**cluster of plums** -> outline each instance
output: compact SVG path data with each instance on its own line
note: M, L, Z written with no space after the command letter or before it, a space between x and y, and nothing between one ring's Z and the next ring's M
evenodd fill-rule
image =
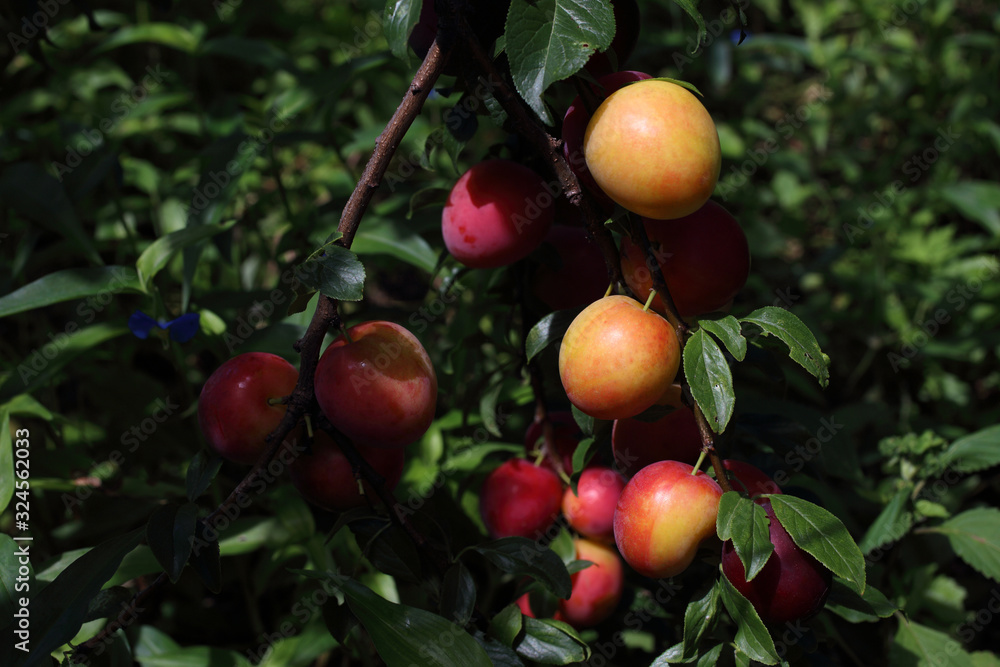
M351 440L357 451L385 480L387 490L392 490L400 480L404 464L404 446L421 438L434 418L437 395L437 379L428 354L416 337L401 325L385 321L371 321L354 326L331 343L320 358L314 377L316 401L329 422ZM266 447L265 437L279 425L287 407L279 401L291 394L298 380L298 370L283 358L269 353L253 352L235 356L220 366L206 381L198 403L199 424L211 448L226 460L244 464L255 463ZM332 512L365 504L349 462L332 437L318 430L308 452L299 454L289 466L292 482L306 499Z

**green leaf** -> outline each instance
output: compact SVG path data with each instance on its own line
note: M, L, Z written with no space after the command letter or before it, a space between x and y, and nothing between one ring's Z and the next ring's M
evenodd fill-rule
M760 327L766 335L774 335L788 345L791 358L818 379L820 385L824 387L829 383L829 359L822 352L814 335L799 318L787 310L773 306L767 306L754 311L740 321L754 324Z
M697 29L697 40L699 44L703 43L707 33L706 24L698 8L698 4L697 0L673 0L675 4L682 8L695 22Z
M775 515L797 546L814 556L819 562L846 581L858 594L863 594L865 589L865 563L863 554L841 521L830 512L803 499L787 495L774 495L769 498Z
M445 574L442 580L440 605L442 616L452 619L456 624L464 627L472 617L476 600L476 593L475 582L469 570L460 562L456 562Z
M507 646L512 646L517 637L521 632L523 628L524 617L517 604L512 603L496 614L490 623L490 634L495 637L502 643Z
M419 210L430 207L436 208L441 207L445 204L450 194L451 190L447 188L435 186L430 186L421 189L414 193L410 198L409 209L407 213L407 219L412 219L413 213Z
M724 644L718 644L700 656L696 664L696 667L713 667L718 664Z
M967 667L972 664L971 656L961 648L960 644L946 634L911 621L899 613L899 626L889 650L889 664L894 666L933 667Z
M542 99L542 95L552 83L566 78L579 71L595 51L603 51L608 48L614 35L614 16L609 0L513 0L508 13L505 30L506 48L512 77L519 93L546 124L552 125L553 121Z
M497 416L497 403L504 386L503 376L498 374L493 381L493 385L486 389L480 398L479 405L479 412L483 422L483 425L489 433L498 438L502 436L499 426Z
M963 181L946 186L941 192L945 200L952 204L964 216L979 223L995 236L1000 236L1000 185L989 181Z
M740 323L734 316L727 316L718 320L699 320L698 326L711 333L721 341L729 352L739 361L744 361L747 349L747 342L741 331Z
M0 298L0 317L35 309L61 302L107 293L115 294L125 291L142 292L143 288L134 269L121 266L105 266L67 269L56 271L34 281Z
M33 163L15 163L6 168L0 175L0 202L12 208L21 216L72 241L93 264L100 265L104 263L84 229L62 183L50 174L40 165ZM63 171L70 168L57 164Z
M331 242L324 247L323 254L312 258L303 264L302 281L305 285L316 289L326 296L337 300L348 301L360 301L363 297L363 290L365 278L365 269L355 253Z
M437 255L426 240L417 234L398 225L387 223L377 223L372 225L363 225L355 237L351 247L352 251L359 255L379 254L392 256L432 274L437 266Z
M296 67L287 54L279 48L268 42L260 39L251 39L234 35L223 35L202 43L198 50L198 56L204 56L209 55L226 57L263 67L270 71L274 72L282 70L295 72Z
M387 0L384 14L385 22L384 26L385 36L394 55L405 60L408 55L408 40L411 32L418 21L421 11L422 0ZM423 0L429 2L434 2L434 0Z
M198 507L193 502L180 506L173 504L164 505L155 511L150 518L146 528L146 540L155 557L169 577L172 583L176 583L192 551L197 521Z
M15 479L13 445L10 428L10 412L5 408L0 410L0 515L6 510L13 496L15 488ZM28 447L30 452L30 438Z
M832 584L829 596L824 608L840 616L851 623L868 622L876 622L880 619L890 617L897 609L881 592L871 585L867 585L863 595L859 595L846 584L842 579L835 577Z
M992 507L982 507L963 512L937 526L925 529L929 532L936 532L946 536L957 555L986 577L1000 581L1000 510Z
M483 648L463 629L438 615L416 608L389 602L355 580L337 575L332 582L342 590L352 611L367 631L377 651L388 667L410 667L419 655L419 665L429 667L492 667L489 659Z
M683 349L683 367L685 376L691 388L693 397L704 414L711 428L717 433L723 433L732 415L735 403L731 372L725 358L717 344L705 331L698 329L688 340Z
M595 428L597 421L592 417L579 410L575 405L571 405L571 413L575 422L585 436L593 436L595 432Z
M577 445L572 458L573 469L572 474L575 475L583 471L586 465L593 456L597 443L596 438L583 438Z
M913 524L913 514L906 510L913 485L906 485L898 490L894 496L870 526L858 545L862 552L866 554L884 544L894 543L908 533Z
M22 665L26 667L42 664L49 664L48 654L74 637L79 630L88 611L90 602L114 574L124 556L138 545L143 535L142 528L111 539L95 547L69 565L55 580L31 598L31 642L32 652ZM8 623L3 631L5 637L13 637L13 623Z
M191 461L186 474L186 491L188 500L193 502L205 492L220 469L222 464L222 459L216 456L211 458L205 450L200 450Z
M702 598L690 602L685 610L684 619L683 642L683 656L686 660L697 655L698 645L704 635L713 625L718 611L721 585L718 581L710 588Z
M696 86L692 83L668 77L656 77L651 80L668 82L682 87L704 98L704 96ZM631 82L626 85L630 85L636 82Z
M524 537L507 537L472 548L480 553L501 570L510 574L532 576L560 599L568 599L571 593L571 580L563 560L552 550Z
M561 340L571 323L582 310L581 308L556 311L548 314L539 320L530 330L525 340L526 355L529 362L538 354L554 341Z
M528 617L523 617L525 635L514 647L519 656L542 664L557 665L566 665L588 660L591 654L589 646L583 642L572 628L563 622L546 619L541 620Z
M735 550L743 565L747 581L752 580L765 566L774 548L770 540L769 523L765 508L735 491L728 491L721 496L717 521L717 532L720 540L732 540Z
M136 262L136 268L142 290L148 291L151 280L159 271L163 269L178 251L197 242L223 232L232 227L236 220L221 224L191 226L175 231L157 239L144 250Z
M777 664L779 659L774 643L764 624L750 602L739 593L726 577L722 576L718 579L721 583L721 599L726 609L737 625L737 631L734 640L736 650L753 660L770 665Z
M194 34L178 24L172 23L143 23L137 25L121 27L114 32L95 49L94 53L101 53L130 44L139 43L152 43L174 48L187 53L194 53L198 46L199 39Z
M945 467L953 467L960 472L967 473L980 471L1000 464L1000 425L994 425L955 440L943 454L942 463Z

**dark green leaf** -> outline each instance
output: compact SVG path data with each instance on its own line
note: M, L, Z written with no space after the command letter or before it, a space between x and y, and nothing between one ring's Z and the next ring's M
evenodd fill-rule
M486 652L490 660L493 667L524 667L524 664L514 650L495 639L483 636L478 632L475 637Z
M583 471L586 465L595 454L594 450L598 441L594 438L585 438L578 443L573 455L573 469L572 474L575 475Z
M429 273L433 273L437 263L437 255L425 239L402 225L379 222L369 225L362 225L352 243L352 251L360 255L379 254L392 256Z
M473 548L501 570L510 574L532 576L560 599L568 599L571 592L571 581L563 560L552 550L524 537L507 537Z
M797 546L814 556L819 562L846 581L858 594L863 594L865 589L865 561L862 553L841 521L830 512L803 499L788 495L772 495L770 499L775 515Z
M507 53L512 77L518 91L544 122L551 125L553 121L542 100L542 95L552 83L566 78L579 71L595 51L603 51L608 48L614 35L614 17L610 3L605 0L513 0L508 14L505 32Z
M941 192L945 199L955 207L964 216L979 223L995 236L1000 236L1000 185L990 181L961 181L947 186Z
M14 209L20 216L67 238L95 265L104 264L81 223L63 185L40 165L33 163L16 163L7 167L0 175L0 202ZM55 166L60 172L71 168L56 162Z
M193 502L205 492L220 469L222 464L222 459L216 456L210 457L205 450L200 450L192 459L187 471L186 484L188 500Z
M197 242L228 230L235 224L234 220L223 224L215 225L190 226L176 231L159 238L147 247L136 261L136 268L142 289L148 291L152 279L159 271L163 269L178 251Z
M31 598L31 642L32 652L22 665L26 667L48 663L48 654L74 637L79 630L88 611L90 602L100 591L105 583L113 576L124 556L138 545L144 534L142 528L111 539L95 547L69 565L55 580ZM3 631L5 637L13 637L13 624L8 622Z
M121 586L112 586L101 591L90 601L87 613L83 620L84 623L94 620L111 618L119 615L134 596L134 592Z
M23 596L16 588L20 564L17 551L24 543L15 542L12 537L4 533L0 533L0 610L1 618L5 620L11 618L17 606L16 601ZM29 557L28 568L28 577L21 582L28 584L29 590L33 590L35 585L34 570Z
M176 582L180 575L192 552L197 521L198 507L193 502L180 506L172 504L162 506L151 516L146 528L146 539L154 555L172 582Z
M717 614L720 595L720 584L718 580L706 593L703 597L688 604L684 614L683 657L689 659L698 655L698 645L704 635L713 625Z
M384 13L385 23L384 29L386 38L393 54L402 59L407 59L408 53L408 43L409 37L420 16L422 0L387 0ZM432 3L435 0L424 0Z
M532 327L525 340L526 354L529 362L550 344L561 339L572 322L583 309L567 309L553 312L545 316Z
M965 436L953 442L944 453L942 463L964 473L976 472L1000 464L1000 425L994 425Z
M18 289L0 298L0 317L35 309L57 303L106 293L115 294L126 291L142 293L143 289L133 268L119 266L107 266L67 269L53 272Z
M263 67L270 71L295 71L295 65L284 51L268 42L258 39L251 39L230 34L226 34L206 41L199 47L199 55L223 56Z
M506 646L512 646L518 635L522 632L524 617L517 604L510 604L494 616L490 623L490 634Z
M735 403L731 372L725 358L714 339L699 328L683 347L683 366L685 377L690 385L693 397L701 409L712 429L717 433L722 433L731 418Z
M744 361L747 349L747 342L741 331L740 323L734 316L727 316L718 320L699 320L698 325L712 334L722 342L730 353L739 361Z
M907 667L967 667L973 663L970 655L964 651L959 643L944 633L916 623L899 614L899 626L889 650L889 665Z
M913 524L913 513L907 510L910 495L913 489L912 485L906 485L898 490L896 494L884 508L869 527L863 538L857 543L863 554L867 553L885 544L894 543L908 533Z
M459 626L435 614L416 608L389 602L355 580L337 576L333 581L343 592L352 611L367 631L377 651L388 667L410 667L418 655L420 665L428 667L491 667L489 659L482 647Z
M467 568L461 562L457 562L448 569L442 581L441 600L441 616L451 619L457 624L464 627L472 617L476 600L476 593L475 582Z
M329 242L324 248L323 255L312 258L305 265L302 280L303 284L316 289L324 295L337 300L348 301L358 301L362 299L365 276L365 269L356 254L338 245Z
M721 599L726 609L737 625L737 631L734 639L737 652L743 654L753 660L770 665L777 664L779 659L774 643L764 624L750 602L737 591L724 575L719 580L721 584Z
M700 656L696 664L696 667L713 667L718 664L724 644L718 644Z
M494 379L492 386L485 390L480 398L479 407L480 416L483 422L483 425L489 433L498 438L502 436L497 419L497 403L504 386L502 375L497 375Z
M705 40L707 32L706 28L706 24L698 8L698 4L697 0L673 0L675 4L682 8L695 22L697 29L697 40L699 44Z
M787 310L772 305L756 310L740 321L755 324L761 328L765 335L774 335L788 345L791 358L818 379L820 385L825 387L829 380L829 359L822 352L814 335L799 318Z
M561 622L547 619L541 620L524 617L525 636L513 647L521 657L544 664L555 665L566 665L588 660L591 652L588 645L582 641L570 626Z
M886 618L892 615L897 609L883 594L871 585L866 586L864 595L860 596L839 578L834 578L825 608L852 623L867 622L876 622L881 618Z
M10 412L5 408L0 410L0 514L5 511L13 496L15 488L14 455L13 450L13 441L10 428Z
M596 420L592 417L579 410L575 405L571 405L571 412L575 422L585 436L593 436L595 430Z
M419 190L412 195L410 199L409 209L407 215L407 219L411 219L414 212L430 207L442 207L446 202L451 190L443 187L431 186Z
M959 556L987 578L1000 582L1000 509L992 507L981 507L963 512L937 526L926 530L943 534L947 537L952 547Z
M717 532L720 540L732 540L734 548L743 565L746 579L750 581L763 569L774 549L770 539L768 517L763 507L748 498L743 497L736 491L725 492L720 500L717 521Z
M139 43L152 43L170 47L188 53L194 53L198 45L198 38L184 27L174 23L158 23L149 22L119 28L106 39L101 42L94 53L102 53L125 45Z
M367 558L381 571L405 581L417 582L422 580L419 555L412 541L399 526L382 519L364 519L351 522L350 529L355 535Z

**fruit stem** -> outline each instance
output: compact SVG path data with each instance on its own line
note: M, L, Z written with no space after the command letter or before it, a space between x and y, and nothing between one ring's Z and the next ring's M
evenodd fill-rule
M311 415L307 414L304 417L305 424L308 438L313 439L315 435L314 428L312 422Z
M611 295L613 291L614 287L614 283L609 283L609 285L604 295L605 298Z
M350 335L348 330L342 320L340 322L340 331L347 341L350 344L354 342Z
M680 315L673 300L665 281L660 261L652 249L644 223L641 218L629 215L629 226L632 231L632 236L641 248L647 261L647 266L650 270L654 290L658 292L665 307L665 317L675 329L679 340L682 344L689 327Z
M655 289L651 289L647 299L642 309L644 313L648 311L653 301L657 295L657 291Z
M690 474L696 475L700 472L700 468L706 457L708 453L704 448L700 453L699 457L696 462L692 471Z

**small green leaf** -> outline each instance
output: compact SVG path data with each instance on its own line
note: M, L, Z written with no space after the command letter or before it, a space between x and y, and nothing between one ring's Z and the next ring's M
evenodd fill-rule
M715 584L710 588L702 598L690 602L685 610L683 638L683 657L688 659L697 655L698 644L707 631L712 627L718 611L721 585L717 579Z
M981 507L963 512L937 526L925 529L929 532L936 532L946 536L955 552L966 562L986 577L1000 582L1000 510L992 507Z
M550 549L524 537L507 537L472 548L480 553L501 570L510 574L532 576L560 599L568 599L571 593L571 580L562 559Z
M858 544L862 552L866 554L884 544L894 543L908 533L913 524L913 514L906 509L913 488L911 483L899 489L896 494L878 515Z
M355 253L333 243L328 243L323 249L322 254L314 257L304 263L301 281L305 285L316 289L326 296L337 300L348 301L358 301L362 299L365 276L365 268Z
M595 51L603 51L609 47L614 34L614 16L609 0L513 0L508 13L505 30L506 48L511 74L518 92L545 123L551 125L553 121L542 99L542 95L552 83L566 78L579 71Z
M596 420L592 417L579 410L575 405L571 405L571 412L575 422L585 436L593 436L595 431Z
M983 429L974 433L964 436L953 442L943 454L942 464L946 467L950 466L963 473L977 472L1000 464L1000 423Z
M139 43L152 43L170 47L190 54L195 52L198 46L199 38L185 28L175 23L155 23L151 22L119 28L106 39L99 44L93 53L101 53L130 44Z
M973 664L971 656L961 648L961 644L944 633L911 621L901 614L897 614L899 621L898 630L889 649L888 664L893 665L921 667L966 667Z
M760 327L766 335L774 335L788 345L791 358L818 379L820 385L826 387L829 381L829 359L822 352L814 335L798 317L786 310L775 306L768 306L756 310L740 321L754 324Z
M707 33L706 24L698 8L698 4L697 0L673 0L675 4L682 8L695 22L697 29L697 40L700 45L705 40Z
M555 665L566 665L581 662L589 659L591 652L589 646L583 642L572 628L563 622L546 619L540 620L528 617L523 617L525 635L514 647L519 656L542 664Z
M407 219L411 219L414 212L430 207L435 208L443 206L446 202L451 191L449 188L435 186L431 186L419 190L411 196L407 215Z
M152 514L146 528L146 539L154 555L172 582L177 581L192 552L196 528L198 508L193 502L180 506L172 504L162 506Z
M684 374L691 388L692 395L704 414L711 428L717 433L723 433L732 415L735 403L731 372L725 358L717 344L704 330L698 329L684 345L683 356L683 364Z
M711 333L721 341L737 361L744 361L747 349L747 342L741 331L740 323L734 316L727 316L718 320L700 320L697 325Z
M192 460L188 468L186 478L186 489L188 500L193 502L207 489L222 465L222 459L216 456L211 458L205 450L200 450Z
M721 599L726 609L737 625L737 632L734 640L736 650L753 660L769 665L777 664L780 660L773 641L765 626L751 603L736 590L726 577L722 576L719 580L721 584Z
M483 425L489 433L498 438L502 436L499 426L497 416L497 403L504 386L503 375L497 375L492 386L486 389L480 398L479 407L480 416L483 421Z
M840 616L851 623L868 622L876 622L880 619L890 617L897 609L883 594L871 585L867 585L863 595L859 595L846 584L842 579L835 577L832 584L829 596L824 608Z
M176 231L159 238L147 247L136 261L136 268L142 289L148 291L152 279L159 271L163 269L178 251L197 242L223 232L232 227L237 221L233 220L223 224L191 226Z
M705 97L696 86L692 83L668 77L656 77L651 80L668 82L682 87L702 97ZM635 83L634 81L629 83Z
M517 637L522 632L524 617L517 604L512 603L496 614L490 623L490 634L495 637L502 643L507 646L512 646Z
M717 531L720 541L732 540L734 548L742 563L747 581L752 580L765 566L774 548L770 539L769 522L765 509L755 502L742 496L736 491L730 491L723 494L720 500L717 521Z
M476 599L475 581L469 571L461 562L457 562L448 569L442 580L440 609L443 617L451 619L460 626L465 626L470 620L474 610Z
M593 451L598 441L594 438L583 438L577 445L572 458L573 468L572 474L576 475L577 473L582 472L586 465L593 456L595 452Z
M129 267L117 266L103 266L59 270L42 277L0 298L0 317L39 308L61 302L107 293L115 294L126 291L135 292L143 291L135 270Z
M422 0L388 0L384 12L384 33L392 52L396 57L406 60L408 55L408 42L410 34L417 23L421 12ZM423 0L429 2L434 2L434 0Z
M843 578L858 594L863 594L865 589L865 562L863 554L841 521L830 512L803 499L787 495L774 495L769 498L775 515L797 546L809 553L835 574Z
M416 656L420 656L420 665L428 667L491 667L490 660L484 650L465 630L438 615L416 608L387 601L355 580L336 575L331 581L343 591L351 610L366 629L377 651L388 667L411 667Z
M545 316L532 327L525 340L526 354L529 362L550 344L561 339L572 322L582 310L578 308L556 311Z
M437 255L428 242L424 238L403 226L385 222L376 222L370 225L362 225L352 243L352 251L359 255L378 254L392 256L429 273L433 273L437 264Z

